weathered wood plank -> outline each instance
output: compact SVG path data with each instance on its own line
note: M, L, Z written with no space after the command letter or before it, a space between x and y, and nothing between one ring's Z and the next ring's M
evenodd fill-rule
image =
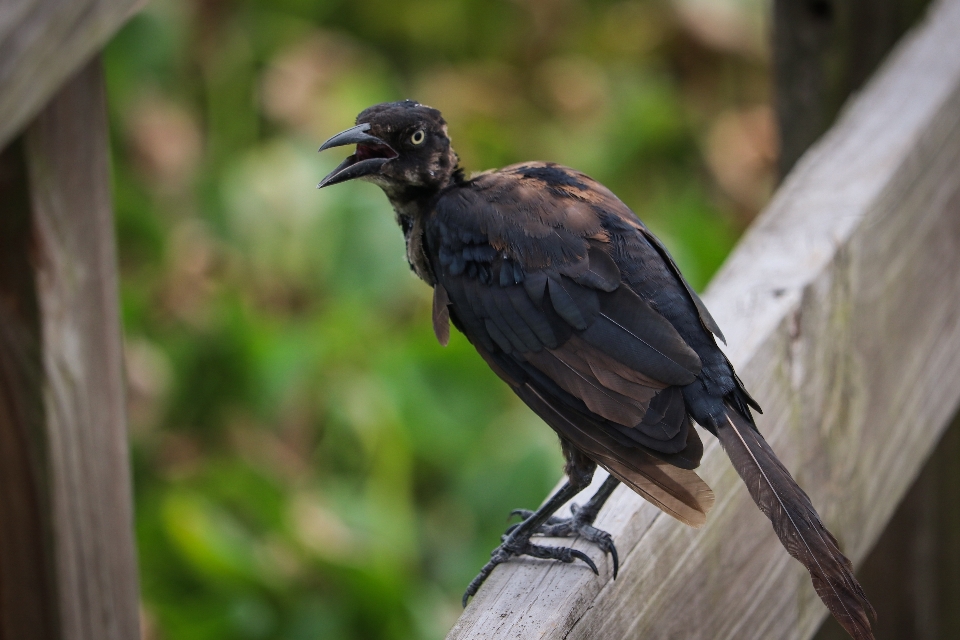
M3 0L0 4L0 148L4 147L44 106L64 82L89 61L114 33L146 0Z
M133 640L139 637L138 596L121 351L115 245L110 195L106 110L102 72L98 57L67 82L24 134L24 167L29 180L29 206L25 201L26 189L16 190L16 176L8 191L20 193L14 234L4 238L3 245L14 244L3 265L13 267L3 278L1 313L11 321L0 333L0 466L17 483L3 489L0 505L3 514L26 514L23 533L36 535L36 539L11 535L0 526L0 581L0 626L6 638L54 638L65 640ZM27 593L16 594L18 577L26 577Z
M861 560L877 538L957 407L960 396L960 216L960 38L960 0L942 0L916 32L907 37L825 138L802 160L712 283L705 300L729 339L731 356L747 385L767 411L758 423L854 561ZM617 489L597 524L613 534L624 559L620 579L609 583L609 563L587 544L576 543L603 567L599 580L584 568L521 559L498 567L447 638L809 638L826 614L802 567L783 550L716 442L710 440L700 472L718 495L707 525L699 531L682 526L624 488Z

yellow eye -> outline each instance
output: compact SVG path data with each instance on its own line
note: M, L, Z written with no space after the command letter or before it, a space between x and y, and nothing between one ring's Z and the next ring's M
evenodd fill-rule
M411 136L410 140L414 145L418 145L422 143L425 138L425 134L423 130L418 130Z

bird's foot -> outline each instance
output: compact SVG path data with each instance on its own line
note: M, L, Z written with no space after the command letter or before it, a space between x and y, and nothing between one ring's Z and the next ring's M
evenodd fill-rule
M530 542L531 532L524 530L522 522L510 527L505 534L501 537L502 543L491 552L491 558L484 566L476 577L469 584L462 598L462 603L465 608L469 598L475 595L480 587L496 566L506 561L512 556L526 555L538 558L558 560L565 563L570 563L577 559L583 561L595 574L599 575L598 568L591 558L581 551L566 547L557 547L536 545ZM526 519L532 517L534 512L524 511ZM596 531L609 539L609 535L604 532L597 530ZM612 552L616 559L616 550ZM610 544L612 549L612 540Z
M570 537L579 536L595 544L606 554L610 554L613 566L613 579L617 578L619 566L619 560L617 550L610 534L593 526L598 511L589 503L584 508L576 504L571 505L572 517L564 518L552 516L533 533L548 537ZM519 515L526 520L535 512L519 509L513 511L510 515ZM523 523L517 523L506 530L508 535Z

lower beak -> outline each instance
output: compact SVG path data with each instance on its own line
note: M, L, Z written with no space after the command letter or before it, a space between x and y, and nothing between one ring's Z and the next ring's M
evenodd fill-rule
M330 148L353 144L357 144L357 152L347 158L318 184L318 189L334 184L377 173L385 163L398 156L396 152L382 140L366 133L370 128L370 124L360 124L335 135L322 144L318 151L323 151Z

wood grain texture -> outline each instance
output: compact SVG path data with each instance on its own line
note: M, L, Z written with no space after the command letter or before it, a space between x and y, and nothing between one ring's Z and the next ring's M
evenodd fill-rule
M0 216L0 640L23 638L53 640L59 636L53 550L53 531L44 432L39 315L30 251L32 230L27 171L21 138L0 152L0 202L3 206Z
M0 5L0 148L4 147L43 107L65 81L87 63L125 21L144 4L146 0L1 0Z
M865 558L955 411L960 393L960 167L960 0L942 0L914 33L910 33L824 139L803 158L712 283L704 299L731 344L729 354L745 382L766 411L757 423L855 562ZM447 638L478 638L810 638L826 614L804 570L782 548L716 442L710 439L700 472L718 496L706 526L698 531L681 525L621 486L611 498L596 525L613 533L623 560L619 580L609 582L610 563L588 544L575 542L601 565L600 579L581 567L523 559L498 566Z
M38 508L47 509L42 521L49 523L54 581L55 638L66 640L132 640L139 638L138 589L133 537L132 501L126 428L114 232L111 204L105 97L99 57L64 84L24 135L25 163L29 181L31 223L26 245L35 293L39 373L21 376L30 393L39 396L41 417L27 421L34 430L26 435L38 444L39 455L29 461L35 478L45 488Z

